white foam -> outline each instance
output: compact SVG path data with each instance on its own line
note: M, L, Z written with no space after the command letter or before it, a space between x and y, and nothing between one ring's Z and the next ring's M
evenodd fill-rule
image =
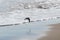
M44 10L32 9L34 10L31 9L29 10L20 10L22 11L18 10L17 13L15 12L16 10L12 12L2 13L0 13L0 25L5 24L12 24L21 23L22 24L24 22L28 22L27 20L23 20L27 17L30 17L31 21L46 21L52 19L56 19L56 17L59 18L60 16L60 15L59 11L60 13L59 9L55 9L55 12L54 9ZM19 11L21 12L18 12Z

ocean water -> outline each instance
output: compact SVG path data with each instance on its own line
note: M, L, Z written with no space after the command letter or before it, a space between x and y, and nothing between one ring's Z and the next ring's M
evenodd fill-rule
M47 34L46 34L47 31L50 31L51 26L48 26L49 24L56 24L56 23L60 23L60 9L56 9L52 7L52 8L49 9L37 9L37 8L34 8L34 9L21 9L20 11L19 9L12 9L12 11L9 11L7 9L10 9L8 8L9 7L9 4L13 4L13 1L15 3L14 1L17 1L17 0L11 0L11 1L10 0L1 0L1 2L0 2L0 10L5 12L0 12L0 40L37 40L39 38L43 37L43 36L47 36ZM24 20L26 17L30 17L31 18L31 21L34 21L34 22L30 22L30 23L26 22L26 20ZM16 24L19 23L19 25L12 25L12 26L1 26L1 25L6 25L6 24ZM32 0L29 0L28 2L34 2L34 0L32 1ZM22 1L27 2L27 0L25 1L24 0L21 0L21 3ZM54 1L51 0L50 2L54 2ZM36 2L37 0L35 0ZM39 0L39 1L41 1ZM8 3L10 3L8 4ZM19 1L19 0L18 1ZM9 2L10 1L10 2ZM56 2L56 1L55 2ZM48 2L47 2L48 3ZM58 2L57 2L58 3ZM13 6L14 7L14 6ZM60 8L60 7L59 7ZM7 10L7 11L6 10ZM6 12L5 11L6 11Z
M28 23L17 25L10 26L0 27L0 40L37 40L37 39L47 35L46 32L46 31L50 31L51 26L47 26L50 24L55 24L60 23L60 18L56 18L58 19L51 19L44 21L39 21Z
M27 9L21 10L17 10L10 12L3 13L5 12L1 13L0 14L0 25L9 24L13 24L20 23L23 24L21 23L26 22L28 21L24 20L26 17L30 17L31 21L43 20L44 18L46 20L51 19L55 19L56 17L60 17L60 9L56 9L52 8L53 9ZM2 21L1 22L1 20L2 20Z

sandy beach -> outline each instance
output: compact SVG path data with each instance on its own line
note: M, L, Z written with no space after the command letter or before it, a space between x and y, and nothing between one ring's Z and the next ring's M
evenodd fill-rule
M49 31L47 32L47 36L43 37L40 39L37 40L60 40L60 23L58 24L53 24L48 26L52 26L51 31Z

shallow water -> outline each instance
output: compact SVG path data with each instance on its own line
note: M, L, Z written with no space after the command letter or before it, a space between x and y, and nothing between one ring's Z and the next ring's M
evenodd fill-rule
M0 27L0 40L37 40L37 38L44 36L48 35L46 33L45 35L46 31L50 31L51 30L48 28L52 28L46 25L53 24L60 23L60 19L49 19L51 20L42 21L38 21L24 24L17 25L11 26Z

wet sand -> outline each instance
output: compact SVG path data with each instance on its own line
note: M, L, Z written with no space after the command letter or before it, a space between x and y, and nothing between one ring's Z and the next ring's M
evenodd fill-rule
M48 26L52 26L51 31L49 31L47 32L47 36L43 37L40 39L37 40L60 40L60 23L58 24L53 24Z

